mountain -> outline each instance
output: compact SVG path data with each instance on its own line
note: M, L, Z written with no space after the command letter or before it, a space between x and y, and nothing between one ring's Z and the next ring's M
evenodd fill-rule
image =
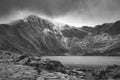
M45 55L65 55L62 53L66 51L60 40L58 36L57 36L59 32L56 35L56 31L53 28L55 25L49 21L33 15L31 15L29 16L24 19L19 20L14 22L10 24L0 24L0 50L5 51L13 52L22 54L23 52L23 54L34 55L40 55L38 56Z
M82 29L88 32L90 32L94 34L95 35L102 33L108 33L108 34L113 36L119 34L120 34L120 21L117 21L113 23L105 23L101 25L97 25L94 27L83 26Z
M64 25L66 26L62 26L66 28L62 30L61 31L64 37L68 37L71 38L75 37L80 39L86 37L84 36L88 35L88 32L85 31L81 29L79 29L75 27L70 27L67 25ZM66 29L67 26L69 27L67 28Z
M18 20L8 24L0 24L0 51L7 52L23 54L34 56L34 55L41 56L52 56L69 55L88 56L86 55L93 56L120 56L120 26L120 21L117 21L113 23L106 23L101 25L97 25L94 27L84 26L80 28L73 26L71 26L66 24L62 24L56 25L59 23L38 17L34 15L30 15L30 16L23 18L25 19Z
M77 41L73 39L71 39L72 41L71 45L71 49L70 53L73 55L84 55L99 56L120 56L120 44L119 46L120 42L120 21L117 21L113 23L107 23L100 25L94 26L96 27L83 26L82 28L78 28L83 30L89 33L88 34L88 35L81 39L77 38L78 39Z

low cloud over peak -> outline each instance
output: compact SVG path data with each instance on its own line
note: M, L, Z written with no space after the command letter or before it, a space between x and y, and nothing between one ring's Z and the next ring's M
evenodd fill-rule
M84 25L93 26L95 25L104 23L109 22L113 22L117 20L120 20L120 5L120 0L23 0L1 0L0 5L0 23L5 22L9 22L9 21L17 19L22 18L31 14L39 15L50 18L54 19L56 21L73 25L78 26L80 26L79 27Z

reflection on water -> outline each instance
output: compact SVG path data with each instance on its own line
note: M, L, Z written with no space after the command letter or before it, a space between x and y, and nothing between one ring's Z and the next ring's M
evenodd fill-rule
M48 58L54 60L58 60L62 62L64 64L79 64L92 65L109 65L116 64L120 65L120 57L111 57L97 56L46 56L41 58L45 59Z

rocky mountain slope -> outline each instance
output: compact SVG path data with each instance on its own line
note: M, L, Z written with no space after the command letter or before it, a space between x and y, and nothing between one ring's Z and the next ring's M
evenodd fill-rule
M52 23L46 20L36 16L32 15L31 15L22 20L19 20L10 24L1 24L0 27L0 50L5 51L13 52L17 53L21 53L31 55L41 55L39 56L44 55L63 55L63 52L65 52L65 49L60 40L58 35L60 34L56 32L53 28L55 25Z
M57 55L55 56L62 55L83 55L102 56L120 56L120 26L120 21L119 21L112 23L106 23L102 25L98 25L94 27L84 26L80 28L68 25L65 25L59 26L53 22L33 15L31 15L23 19L13 22L9 24L0 24L0 50L9 52L22 54L42 56L43 55Z
M76 55L83 55L100 56L120 56L120 44L119 46L120 42L120 21L116 21L118 22L110 23L106 23L102 25L98 25L94 27L83 26L82 28L78 28L74 27L69 29L66 29L62 30L63 35L67 38L66 40L68 48L69 48L69 53L67 54Z

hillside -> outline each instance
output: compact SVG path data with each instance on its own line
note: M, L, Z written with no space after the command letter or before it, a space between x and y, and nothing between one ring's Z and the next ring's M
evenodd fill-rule
M36 16L32 15L29 16L25 18L26 19L16 21L10 24L1 24L0 27L0 50L5 51L13 52L22 54L35 55L40 55L38 56L45 55L63 55L63 53L65 50L64 46L60 43L62 42L60 41L55 33L56 33L54 29L53 31L54 24L46 20Z
M117 21L113 23L107 23L100 25L98 25L94 27L84 26L80 28L72 28L65 30L61 31L66 35L63 36L67 38L67 45L69 49L69 53L67 55L71 54L72 55L83 55L88 56L86 55L93 56L120 56L120 29L119 25L120 27L120 21Z
M107 23L100 25L98 25L94 27L84 26L80 28L74 26L66 25L59 26L54 23L54 22L32 15L28 16L23 19L15 21L9 24L0 24L0 51L7 52L23 54L25 54L33 56L35 55L40 56L54 56L67 55L88 56L86 55L95 56L120 56L120 29L119 24L120 26L120 21L119 21L112 23Z

